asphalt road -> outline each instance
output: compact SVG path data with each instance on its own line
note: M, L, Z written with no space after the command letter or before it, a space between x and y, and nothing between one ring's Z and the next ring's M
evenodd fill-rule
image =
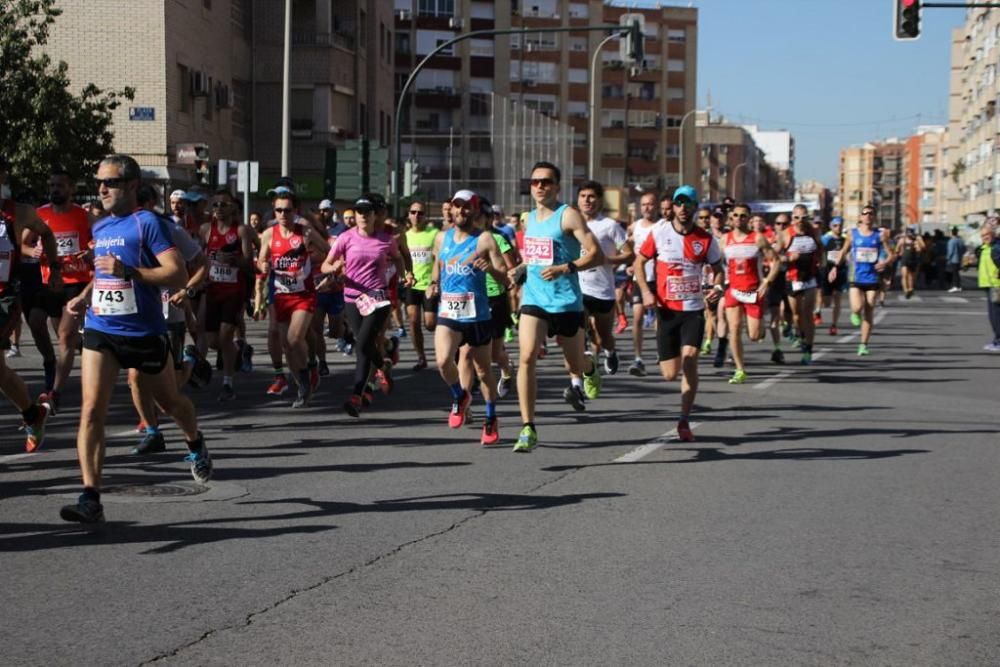
M983 296L968 291L957 295L929 291L906 303L893 294L872 340L872 357L857 358L855 329L842 322L840 336L819 335L815 366L774 367L767 344L749 348L747 385L727 385L729 373L703 362L694 444L672 439L679 387L655 377L606 377L604 395L579 416L560 400L564 377L556 354L542 362L538 450L526 455L479 447L476 427L447 429L448 392L434 370L398 373L397 390L355 421L341 412L352 361L339 355L312 408L299 412L265 396L267 366L237 377L237 401L222 406L212 390L193 393L216 465L216 479L203 494L190 480L177 430L168 429L169 452L145 459L129 456L135 420L122 382L110 418L103 533L88 533L58 520L58 509L78 493L73 399L52 423L44 451L25 456L11 409L0 423L0 560L4 575L0 612L0 662L6 665L516 665L983 665L1000 663L1000 532L995 357L981 350L988 333ZM500 406L501 434L511 444L519 427L514 396ZM33 352L13 363L37 390L41 365ZM264 362L262 331L255 325L252 340ZM403 369L414 360L406 342Z

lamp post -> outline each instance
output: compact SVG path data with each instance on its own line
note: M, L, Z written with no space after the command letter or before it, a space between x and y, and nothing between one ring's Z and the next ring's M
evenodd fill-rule
M684 115L679 126L679 149L678 186L683 184L683 150L684 140L683 133L684 125L689 116L697 112L698 108L693 108ZM707 106L705 110L707 113L711 113L711 106Z
M604 45L613 39L620 38L623 33L613 33L602 40L598 45L591 60L590 79L589 124L589 146L588 177L592 180L596 180L596 148L597 138L595 113L596 99L596 70L598 57L600 56Z
M736 197L736 186L739 182L736 175L740 169L746 167L746 162L744 161L736 166L733 171L732 178L732 187L730 192L730 196ZM746 199L745 193L741 193L740 199Z
M283 58L282 105L281 176L290 176L290 153L289 148L290 126L290 61L291 39L292 0L286 0L285 7Z

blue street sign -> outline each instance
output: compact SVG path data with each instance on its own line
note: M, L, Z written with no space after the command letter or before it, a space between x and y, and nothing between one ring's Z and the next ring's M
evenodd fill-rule
M129 112L129 121L155 121L155 107L130 107Z

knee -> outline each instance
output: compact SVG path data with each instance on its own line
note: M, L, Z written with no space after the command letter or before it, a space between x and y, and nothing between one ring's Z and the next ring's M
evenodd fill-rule
M103 410L99 410L97 405L86 400L81 406L80 413L80 420L81 428L90 427L102 427L105 420L105 414Z

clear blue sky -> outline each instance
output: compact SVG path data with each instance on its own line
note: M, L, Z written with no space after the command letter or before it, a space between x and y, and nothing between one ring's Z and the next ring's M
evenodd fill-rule
M947 123L951 29L964 23L963 9L924 9L920 40L900 43L892 39L893 0L693 0L664 3L699 8L698 64L697 81L699 108L704 106L710 91L713 107L734 121L759 123L764 129L789 129L794 135L797 150L796 179L814 178L836 190L839 148L881 138L909 135L917 124Z

